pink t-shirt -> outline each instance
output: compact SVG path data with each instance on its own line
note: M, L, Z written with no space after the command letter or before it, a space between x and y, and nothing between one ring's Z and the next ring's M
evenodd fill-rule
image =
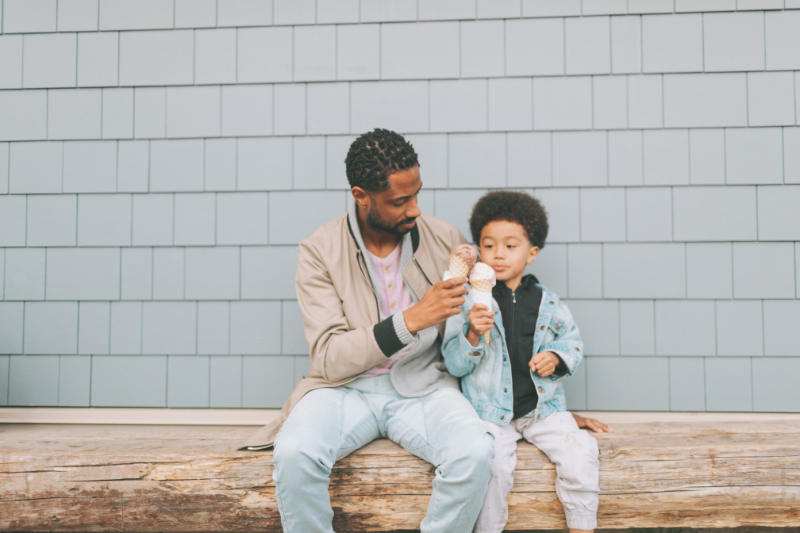
M414 305L414 300L405 285L400 268L402 242L385 258L379 258L370 253L378 283L381 289L381 311L383 316L387 317ZM387 374L395 363L407 353L408 347L414 344L414 342L383 363L366 372L367 376Z

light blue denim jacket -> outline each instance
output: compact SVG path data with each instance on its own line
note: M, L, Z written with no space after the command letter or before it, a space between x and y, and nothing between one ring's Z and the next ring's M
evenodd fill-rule
M481 336L476 347L471 346L465 337L469 327L468 314L474 304L469 293L459 315L448 318L443 344L443 355L447 369L453 375L461 378L461 389L482 419L501 425L509 423L513 416L513 397L511 368L502 320L497 304L494 300L494 323L488 347ZM544 378L531 371L531 377L536 385L539 397L536 410L526 416L536 416L537 422L556 412L566 411L565 396L561 380L572 375L582 361L584 346L577 326L567 306L553 293L541 284L536 284L543 292L534 338L532 355L542 351L553 351L562 359L565 367Z

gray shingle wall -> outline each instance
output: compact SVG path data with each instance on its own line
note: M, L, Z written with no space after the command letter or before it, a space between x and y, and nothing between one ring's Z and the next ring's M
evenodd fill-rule
M507 187L534 192L550 210L550 241L531 270L568 302L586 338L587 363L567 385L572 408L607 409L800 411L796 377L800 372L800 134L797 115L800 75L800 2L794 0L145 0L0 0L0 405L230 407L278 407L309 366L293 281L297 242L345 209L348 191L342 159L355 135L379 125L405 133L420 153L425 189L419 198L423 209L465 228L470 206L486 189Z

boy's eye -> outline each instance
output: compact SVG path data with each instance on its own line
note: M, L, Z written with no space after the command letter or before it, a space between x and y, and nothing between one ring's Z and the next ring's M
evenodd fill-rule
M515 248L515 246L513 245L508 245L507 248L512 249L510 248Z

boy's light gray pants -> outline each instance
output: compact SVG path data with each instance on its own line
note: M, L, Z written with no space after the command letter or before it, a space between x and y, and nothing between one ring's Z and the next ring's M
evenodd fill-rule
M533 417L521 417L502 427L490 422L485 422L495 437L495 454L492 464L494 475L489 485L482 508L474 529L474 533L501 533L508 519L507 496L512 489L516 462L517 441L523 438L544 452L557 467L556 492L565 509L567 525L572 529L591 530L596 528L599 488L598 484L599 468L597 441L586 431L579 429L570 412L558 412L536 423Z

